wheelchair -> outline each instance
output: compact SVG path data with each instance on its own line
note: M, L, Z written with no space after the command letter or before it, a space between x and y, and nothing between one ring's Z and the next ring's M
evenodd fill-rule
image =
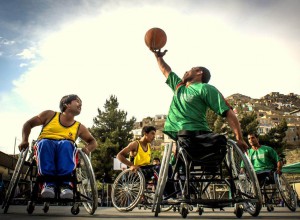
M214 209L219 207L221 211L225 207L230 207L234 206L234 213L236 217L241 218L245 210L252 216L258 216L262 207L262 196L254 169L249 159L239 148L233 140L227 139L224 146L214 146L208 151L202 146L198 146L198 142L192 143L194 147L184 146L181 141L176 140L177 149L176 162L173 175L170 180L167 176L168 168L168 163L171 153L171 145L167 145L165 149L160 173L161 177L158 182L157 188L155 192L154 203L152 210L156 217L161 212L160 208L162 204L169 204L163 197L163 191L167 181L174 181L179 189L174 194L178 195L178 199L174 205L178 206L179 212L183 218L186 218L189 212L197 205L199 214L202 215L204 207ZM224 184L229 190L229 194L228 198L213 198L207 194L209 188L213 183ZM174 178L175 173L177 173L178 178ZM244 164L242 169L241 164Z
M113 205L117 210L121 212L125 212L132 211L135 207L147 209L152 209L153 204L153 200L157 182L159 178L158 177L158 173L154 165L147 165L139 168L136 173L132 172L130 169L126 169L121 172L116 178L113 184L111 194L112 201ZM160 207L162 211L169 211L174 207L171 205L163 205Z
M88 157L79 147L77 151L78 162L71 176L61 176L57 177L49 176L39 176L37 171L36 160L35 160L33 147L35 143L34 140L30 147L20 152L15 168L2 205L3 212L6 214L11 204L27 204L27 210L28 214L32 214L36 204L43 204L43 208L44 214L48 212L51 203L72 204L71 213L76 216L80 211L79 207L83 205L87 212L92 216L98 207L98 192L96 186L96 182L92 166ZM53 182L60 183L64 181L69 181L73 183L73 199L61 199L56 196L56 198L41 198L40 193L41 193L40 184L50 179Z
M295 212L297 207L297 196L295 192L292 188L283 174L278 174L273 170L271 171L267 171L259 173L257 173L258 179L260 183L264 203L267 208L268 211L270 212L274 211L274 205L281 205L279 201L280 201L280 197L282 199L283 203L287 206L289 210Z

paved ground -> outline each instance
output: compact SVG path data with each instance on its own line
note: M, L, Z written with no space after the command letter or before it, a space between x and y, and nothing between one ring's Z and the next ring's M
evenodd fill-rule
M80 218L80 220L97 219L110 219L114 220L127 219L142 219L146 220L173 219L182 219L181 215L177 212L172 211L160 213L158 217L154 217L154 213L152 213L150 209L144 210L134 209L133 211L124 213L118 211L112 207L99 207L94 215L89 215L82 207L80 213L75 216L71 214L69 206L51 206L48 213L43 213L41 206L37 206L33 214L27 214L25 206L10 206L7 214L3 214L3 210L0 209L0 219L3 220L19 219L24 220L37 220L44 219L67 220L73 220ZM296 212L290 212L287 208L283 207L275 207L275 211L269 213L264 206L259 216L254 219L275 220L283 219L286 220L300 220L300 208L298 208ZM233 212L233 208L225 208L225 211L213 211L210 209L204 209L204 212L202 216L199 216L195 211L191 211L188 215L186 219L197 219L214 220L218 219L235 220L237 219ZM245 212L242 219L253 219L255 218Z

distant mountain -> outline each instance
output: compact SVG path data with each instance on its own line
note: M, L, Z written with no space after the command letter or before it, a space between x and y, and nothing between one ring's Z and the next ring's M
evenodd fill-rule
M282 113L286 112L290 112L297 109L300 109L300 95L294 94L295 93L290 93L287 95L280 94L279 92L273 92L271 93L266 95L259 99L254 99L248 96L243 95L238 93L231 95L226 98L230 103L234 103L234 105L251 105L254 109L255 110L261 109L262 110L268 110L277 111Z

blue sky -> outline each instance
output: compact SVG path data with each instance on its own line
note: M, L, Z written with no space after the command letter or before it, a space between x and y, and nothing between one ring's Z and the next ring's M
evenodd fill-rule
M97 114L97 108L103 109L103 105L110 95L116 95L120 104L120 108L128 112L129 117L134 116L140 121L144 117L167 113L172 94L158 68L154 57L144 44L144 35L151 27L159 27L165 30L168 38L165 48L168 52L165 59L176 73L182 76L184 72L192 67L201 65L210 69L212 76L210 83L216 86L226 97L235 93L239 93L255 98L259 98L271 92L279 92L283 94L293 93L300 94L300 35L299 20L300 0L250 0L246 1L228 0L184 0L134 0L130 1L120 0L79 0L75 1L69 0L60 1L50 0L2 0L0 5L0 120L2 125L0 129L0 152L13 153L15 139L16 145L20 142L22 125L28 119L47 109L58 110L58 102L64 94L77 93L83 101L82 113L77 119L88 127L92 126L92 120ZM35 140L41 128L34 128L30 137Z

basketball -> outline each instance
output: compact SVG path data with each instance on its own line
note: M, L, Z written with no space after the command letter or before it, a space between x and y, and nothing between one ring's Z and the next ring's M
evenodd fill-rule
M166 34L163 29L157 28L156 27L148 30L145 35L145 42L147 46L149 49L153 49L155 50L160 49L165 46L166 42L167 42L167 38Z

